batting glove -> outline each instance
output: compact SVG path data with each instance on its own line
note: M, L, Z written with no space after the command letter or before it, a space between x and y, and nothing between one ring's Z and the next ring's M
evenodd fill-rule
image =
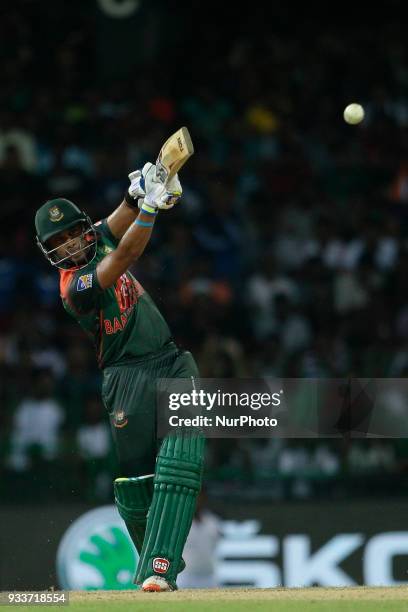
M144 180L142 184L146 194L143 202L138 204L140 209L145 205L149 206L155 209L169 209L173 207L176 202L180 199L182 192L182 188L177 175L168 181L164 185L156 175L156 166L150 162L145 164L142 170L142 176Z
M182 193L182 188L177 174L164 185L156 176L156 166L149 162L144 165L142 170L136 170L128 175L131 183L128 192L132 199L136 200L140 210L151 214L156 212L160 209L170 209L180 200Z
M145 194L144 183L144 178L141 170L137 170L130 173L128 177L131 183L128 189L128 192L131 198L138 201L144 198Z
M163 209L169 209L173 207L180 199L182 195L182 188L177 174L167 181L164 187L165 191L160 198L160 203L158 203L158 208Z
M149 162L144 165L142 170L137 170L129 174L128 176L131 183L128 189L129 196L134 200L140 210L148 214L156 214L158 211L157 199L161 196L162 186L158 189L159 185L155 179L155 166Z

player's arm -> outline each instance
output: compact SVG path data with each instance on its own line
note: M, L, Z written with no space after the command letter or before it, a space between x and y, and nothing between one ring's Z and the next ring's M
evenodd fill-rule
M110 230L115 238L121 239L129 227L136 219L139 213L139 208L128 204L124 199L121 204L109 215L106 220Z
M143 185L144 199L139 198L139 204L140 210L137 218L133 220L125 231L116 249L110 253L97 265L96 270L98 282L101 288L105 289L113 285L117 280L142 254L150 238L156 217L159 210L172 208L181 195L182 189L177 174L165 185L150 179L155 176L155 166L149 163L145 165L142 172L145 178Z
M155 218L157 213L149 214L141 210L136 219L125 232L116 249L105 256L96 268L97 279L101 289L105 289L114 285L117 280L129 267L133 263L141 256L150 238L154 224Z
M145 181L146 167L152 166L152 164L145 164L143 171L137 170L128 175L131 183L122 202L111 214L106 220L109 228L115 238L121 239L129 227L136 219L139 213L139 209L146 194L145 189Z

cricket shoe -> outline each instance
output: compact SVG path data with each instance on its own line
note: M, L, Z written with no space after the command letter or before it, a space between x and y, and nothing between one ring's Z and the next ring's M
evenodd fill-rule
M172 586L165 578L155 575L153 575L144 580L141 589L142 591L151 592L167 592L176 590L177 587Z

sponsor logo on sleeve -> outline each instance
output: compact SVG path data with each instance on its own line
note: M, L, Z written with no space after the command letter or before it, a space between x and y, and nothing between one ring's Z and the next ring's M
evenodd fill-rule
M77 285L77 291L82 291L88 289L92 287L93 278L93 274L84 274L86 275L82 275L78 278Z

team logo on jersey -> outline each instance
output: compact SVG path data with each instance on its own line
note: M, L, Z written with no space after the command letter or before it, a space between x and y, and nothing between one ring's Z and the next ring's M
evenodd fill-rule
M92 287L93 278L93 274L84 274L86 275L82 275L78 278L77 285L77 291L82 291Z
M64 214L60 211L59 207L55 205L56 206L51 207L48 212L49 214L49 219L53 222L57 222L61 220L64 216Z
M106 254L108 254L114 250L110 247L106 245L105 245L103 249L103 252Z
M170 564L170 563L167 559L163 558L156 558L158 557L154 558L152 562L152 566L153 570L157 573L163 574L167 572L169 568Z
M128 421L128 420L125 413L123 409L116 410L113 416L113 423L115 427L120 428L121 428L127 425Z

